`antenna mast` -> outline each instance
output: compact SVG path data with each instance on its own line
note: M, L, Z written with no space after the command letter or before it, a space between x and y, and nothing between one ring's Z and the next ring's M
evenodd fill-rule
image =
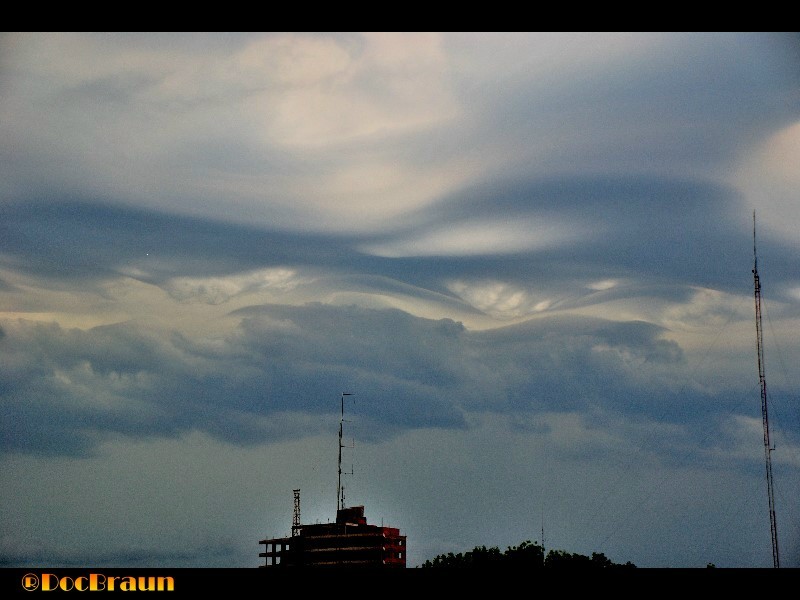
M546 566L545 565L545 547L544 524L544 517L543 506L542 504L541 515L541 537L542 559L542 567Z
M342 474L342 448L346 447L342 444L343 433L344 413L344 397L353 395L352 393L341 393L341 414L338 438L339 438L338 445L338 471L337 494L337 517L339 509L344 508L343 491L341 480Z
M294 501L293 520L291 534L292 536L296 536L300 534L301 525L300 510L300 489L293 489Z
M763 333L761 309L761 290L760 281L757 269L756 240L756 221L754 210L753 215L754 266L752 271L754 276L755 311L757 340L757 354L759 378L761 397L761 405L767 482L771 533L773 565L775 569L779 567L779 557L773 481L771 458L771 453L775 447L771 447L768 414L767 392L765 374L763 342Z

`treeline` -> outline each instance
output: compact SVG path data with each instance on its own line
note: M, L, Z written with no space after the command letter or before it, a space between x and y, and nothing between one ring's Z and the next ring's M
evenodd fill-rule
M637 568L631 561L624 564L614 563L602 553L594 553L590 556L572 553L561 550L550 550L545 556L543 546L529 541L524 541L518 546L509 546L505 552L501 552L498 547L477 546L469 552L455 554L451 553L438 555L432 560L428 560L422 564L422 568L433 568L456 569L464 568L475 569L492 569L496 568L509 569L553 569L557 568L582 569L620 569Z

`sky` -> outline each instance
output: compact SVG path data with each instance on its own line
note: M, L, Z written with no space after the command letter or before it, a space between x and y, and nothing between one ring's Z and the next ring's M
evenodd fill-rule
M753 236L755 210L780 565L800 567L800 195L800 35L772 33L283 33L1 33L0 48L0 566L258 567L261 539L290 534L294 489L301 489L301 522L322 523L335 519L339 414L345 396L343 468L346 505L363 505L369 522L397 527L408 537L408 565L482 545L506 548L531 539L553 548L649 567L772 567L772 557L754 315Z

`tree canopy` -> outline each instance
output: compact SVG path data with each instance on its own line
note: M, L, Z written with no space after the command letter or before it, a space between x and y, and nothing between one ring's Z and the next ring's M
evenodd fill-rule
M550 550L545 556L543 547L537 543L527 540L516 546L510 546L503 552L497 547L476 546L473 550L456 554L452 553L442 554L422 564L422 568L434 568L457 569L461 568L480 569L606 569L636 568L630 561L624 564L614 563L602 553L594 553L590 556L567 552L563 550Z

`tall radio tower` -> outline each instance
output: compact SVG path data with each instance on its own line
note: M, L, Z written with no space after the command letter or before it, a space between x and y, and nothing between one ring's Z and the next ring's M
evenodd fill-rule
M773 564L774 568L780 567L779 557L778 542L771 458L771 452L775 448L771 446L768 413L767 391L765 375L763 341L763 334L761 310L761 287L757 268L755 210L753 216L754 266L752 271L754 276L755 310L759 380L761 393L761 404L766 470L766 476L768 492Z

